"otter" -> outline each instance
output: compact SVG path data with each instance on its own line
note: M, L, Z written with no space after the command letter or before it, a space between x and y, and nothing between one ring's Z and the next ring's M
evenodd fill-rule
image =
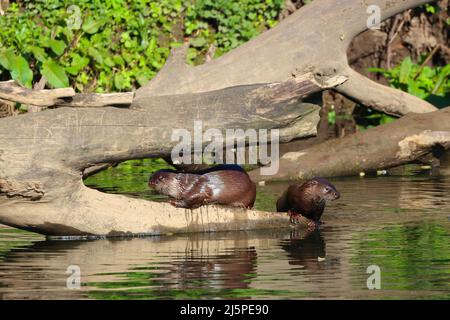
M291 184L288 188L277 201L276 206L278 212L288 212L291 223L295 223L301 215L309 220L308 225L311 229L314 229L320 225L320 219L324 211L327 202L340 198L340 194L335 187L335 186L325 179L316 177L301 184Z
M251 181L247 173L240 166L232 167L217 166L219 168L210 168L200 173L179 173L168 170L161 170L154 173L150 178L148 185L158 193L169 196L169 202L176 207L194 209L204 205L214 204L218 204L251 209L254 204L256 196L256 187L255 182Z

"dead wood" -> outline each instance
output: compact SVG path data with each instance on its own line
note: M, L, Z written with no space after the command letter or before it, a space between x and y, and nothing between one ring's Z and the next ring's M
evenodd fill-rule
M371 172L389 168L404 164L422 160L426 156L430 154L436 157L442 154L443 150L450 148L450 107L430 113L422 114L409 114L394 122L349 135L344 138L330 140L311 147L298 152L289 152L280 158L280 171L275 175L269 177L259 175L259 169L250 172L251 178L258 181L267 180L306 179L316 176L332 177L339 176L356 175L362 172Z

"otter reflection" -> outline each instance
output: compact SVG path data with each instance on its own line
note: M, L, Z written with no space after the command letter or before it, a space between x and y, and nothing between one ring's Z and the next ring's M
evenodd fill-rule
M291 265L297 265L302 266L306 269L311 270L321 270L324 266L324 262L326 255L326 248L325 241L321 234L321 230L313 230L313 231L294 229L291 233L290 239L285 239L280 242L280 247L288 253L288 263Z
M91 292L110 288L114 288L114 294L122 293L125 297L129 288L143 289L141 293L157 298L167 298L180 291L188 294L196 289L213 289L204 292L215 292L219 290L247 289L250 285L250 280L256 276L257 256L256 248L261 235L241 232L230 236L219 234L215 235L205 234L163 237L112 239L106 239L90 241L40 241L4 253L0 265L0 299L20 299L27 298L42 299L58 297L63 298L81 298L90 297ZM79 290L68 290L66 281L68 277L67 268L72 265L80 266L82 286Z
M257 261L257 253L254 247L248 247L246 248L235 248L229 249L227 253L209 256L196 255L192 256L187 256L179 260L172 261L171 272L167 273L168 283L176 283L176 289L180 289L184 290L189 289L207 288L244 289L248 288L250 283L250 279L255 277Z

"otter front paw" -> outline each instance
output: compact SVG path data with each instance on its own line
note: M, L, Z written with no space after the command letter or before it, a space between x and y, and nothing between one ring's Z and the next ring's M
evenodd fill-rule
M320 228L321 221L317 221L309 220L307 224L308 228L307 230L309 231L313 231Z
M288 211L288 214L290 218L290 223L293 225L295 225L299 223L299 219L301 216L300 214L293 211Z

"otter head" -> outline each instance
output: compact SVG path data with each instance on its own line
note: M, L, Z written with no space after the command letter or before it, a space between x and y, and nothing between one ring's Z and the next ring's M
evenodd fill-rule
M173 171L165 169L156 172L152 174L149 180L148 184L150 188L152 188L159 193L167 195L170 195L171 191L173 187L174 181L176 175Z
M335 187L335 186L325 179L321 178L314 178L311 180L311 184L315 186L316 189L319 193L321 197L322 198L327 202L338 199L340 198L340 194Z

